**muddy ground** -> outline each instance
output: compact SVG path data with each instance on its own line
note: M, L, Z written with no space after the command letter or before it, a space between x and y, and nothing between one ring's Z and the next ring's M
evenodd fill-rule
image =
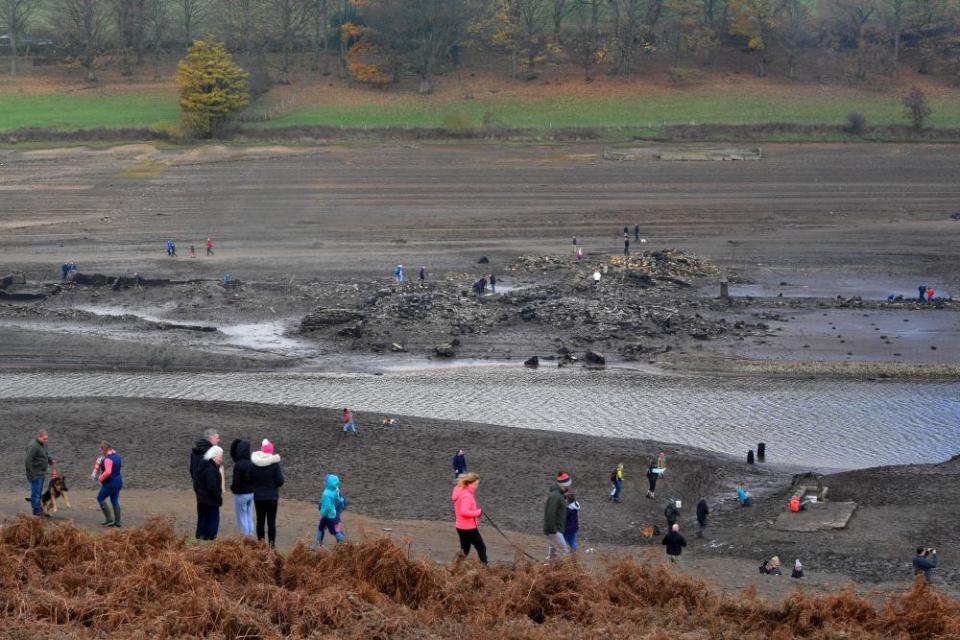
M319 499L324 474L334 471L343 477L343 490L355 514L389 520L445 521L450 520L451 458L457 447L465 447L469 468L483 475L480 503L503 529L534 537L540 533L544 497L557 470L567 470L574 476L574 490L582 504L582 537L586 546L641 550L649 545L640 534L643 525L662 525L666 499L679 498L686 506L680 522L690 537L690 556L703 560L732 557L749 563L778 553L782 558L800 558L812 571L845 575L867 584L908 580L911 548L919 541L940 548L944 565L938 572L943 584L956 586L955 549L959 540L953 524L958 516L960 463L872 469L825 477L833 500L855 500L859 505L846 530L788 534L769 526L786 508L792 480L791 470L763 465L750 466L726 456L673 445L628 439L614 439L401 417L399 427L382 427L379 415L359 414L360 436L342 435L337 411L244 404L108 399L0 401L0 438L16 444L40 424L51 430L50 450L61 459L58 468L77 489L90 489L89 472L100 438L123 443L125 487L132 491L180 492L182 503L169 511L184 518L192 502L186 467L190 445L206 427L220 428L224 439L269 437L276 445L288 480L282 497L311 503ZM645 499L644 466L660 449L668 452L668 472L657 488L657 500ZM607 501L609 471L619 461L626 465L624 500L618 505ZM707 537L694 539L694 506L700 497L708 498L712 511ZM24 487L20 465L9 464L0 469L0 490L14 493ZM755 494L756 506L741 509L733 498L736 482L745 481Z
M4 208L0 215L0 272L22 272L27 283L11 290L43 292L62 262L74 259L83 273L180 281L170 286L110 290L107 286L66 290L43 302L0 301L1 361L8 366L64 365L117 367L226 369L298 365L303 354L260 344L242 346L177 329L101 314L153 316L167 322L229 327L251 323L277 323L282 334L296 334L304 317L316 310L347 308L360 316L309 332L310 356L381 352L397 359L433 357L436 346L456 340L457 357L506 359L600 351L612 359L694 362L706 355L735 360L919 363L955 364L960 335L958 308L879 304L890 293L913 297L920 282L947 296L960 290L956 188L960 174L953 147L926 145L767 145L756 162L608 161L598 145L510 146L402 145L261 148L209 146L161 150L143 144L96 151L80 149L0 151ZM632 250L655 254L672 247L717 269L651 283L612 269L596 289L583 277L622 251L622 227L631 229ZM502 295L475 302L469 288L475 279L496 272ZM412 280L422 264L428 270L427 286L393 286L392 269L401 262ZM715 301L721 278L730 279L734 304ZM245 284L229 291L215 284L227 271ZM586 262L574 265L572 235L587 252ZM177 240L180 257L167 258L163 242ZM213 237L215 256L203 255L207 236ZM560 270L538 261L543 255L562 262ZM632 241L635 223L648 244Z

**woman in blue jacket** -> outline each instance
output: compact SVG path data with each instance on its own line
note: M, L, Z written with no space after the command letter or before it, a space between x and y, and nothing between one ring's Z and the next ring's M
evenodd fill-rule
M104 526L121 527L121 509L119 499L119 494L123 486L121 473L122 461L120 457L110 446L106 440L100 442L101 459L98 465L97 478L101 486L97 496L98 503L105 517ZM105 501L110 498L110 507Z

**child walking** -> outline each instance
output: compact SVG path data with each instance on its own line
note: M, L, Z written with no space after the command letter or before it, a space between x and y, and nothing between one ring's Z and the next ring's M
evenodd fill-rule
M325 481L325 486L319 506L320 516L315 547L322 546L326 531L334 536L337 542L343 542L345 537L338 527L338 521L340 513L345 505L345 499L341 497L339 490L340 482L339 477L333 474L327 474Z
M577 540L577 535L579 528L579 516L580 506L574 494L571 492L566 494L567 509L566 522L563 534L565 540L570 549L574 551L578 551Z

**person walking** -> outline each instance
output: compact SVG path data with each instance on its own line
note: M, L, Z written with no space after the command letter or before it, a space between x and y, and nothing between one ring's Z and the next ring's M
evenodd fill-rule
M928 548L918 547L915 555L912 561L915 575L923 574L927 584L932 584L932 573L933 569L937 568L939 563L936 549Z
M744 484L741 483L737 489L737 497L738 501L742 507L752 507L752 501L751 497Z
M629 238L625 238L624 243L624 255L628 257L630 252L629 248L630 246L630 242Z
M421 266L419 270L419 280L422 284L425 280L426 278L426 270L425 266Z
M271 547L275 547L276 535L276 519L278 507L279 489L285 481L280 464L281 457L274 453L274 445L267 439L263 439L260 449L251 455L252 469L252 479L256 520L256 534L258 540L263 540L266 532L266 536Z
M190 256L190 258L196 258L196 252L195 247L192 243L189 248Z
M482 564L486 565L488 563L485 544L478 528L479 519L483 511L477 506L475 494L481 478L475 473L467 473L459 477L457 484L453 489L451 496L455 517L455 527L459 538L461 550L461 558L467 558L471 546L475 549Z
M209 236L206 241L206 255L208 256L212 256L214 255L213 246L213 242L212 240Z
M612 502L619 503L622 490L624 475L624 468L622 463L619 463L615 469L611 473L610 479L611 483L611 490L609 498Z
M679 562L683 547L687 545L685 538L680 533L680 525L675 523L671 525L669 532L663 538L662 543L666 548L666 554L671 563Z
M634 237L635 241L639 241L640 239L640 233L639 224L635 224L634 231Z
M481 276L480 281L480 295L482 296L486 294L487 284L487 280L485 276Z
M464 449L460 448L453 458L453 465L454 477L455 479L467 473L467 464Z
M698 538L703 538L703 535L708 523L709 508L706 499L703 498L697 503L696 514L698 525L698 530L696 534Z
M351 431L356 435L358 435L357 429L353 418L352 411L348 408L345 407L343 410L343 433L347 433L349 429Z
M203 459L197 471L196 482L196 491L198 512L203 512L204 528L197 537L198 540L216 540L219 528L219 511L222 504L222 499L224 488L224 480L222 468L223 458L223 449L218 446L211 446L204 454Z
M550 489L545 506L544 525L544 533L548 541L548 559L552 559L558 555L564 556L570 553L564 536L566 521L566 501L564 495L570 488L572 483L571 477L566 472L559 472L556 478L556 482Z
M489 280L491 292L492 294L496 294L496 289L497 279L495 275L496 274L491 274Z
M252 475L253 467L251 460L251 447L248 441L235 438L230 447L230 455L233 462L232 480L230 489L234 496L235 517L237 528L241 535L252 538L255 534L253 510L254 498L254 492Z
M578 243L577 241L577 237L578 236L574 235L572 237L572 244L575 248L576 247Z
M398 264L394 270L394 274L396 283L399 284L403 283L404 279L404 272L402 264Z
M646 476L648 480L648 490L645 496L649 499L654 499L655 495L656 485L660 475L657 471L654 463L652 463L647 470Z
M680 512L675 500L671 499L667 504L665 508L664 513L667 523L668 530L675 524L676 524L679 518Z
M326 531L329 531L334 536L338 543L345 541L345 535L336 527L339 514L345 505L345 501L339 493L340 481L339 476L332 474L328 474L325 479L325 486L319 506L320 516L316 540L316 547L322 546Z
M47 447L48 437L47 431L40 429L26 450L25 463L26 476L30 491L30 499L33 516L42 516L47 515L42 511L41 498L45 479L48 467L53 464L53 460L49 455Z
M98 468L98 480L100 487L97 497L97 501L105 519L101 525L118 528L122 526L121 505L118 497L123 485L121 472L122 464L121 458L106 440L100 442L100 456ZM107 503L108 497L110 501L109 507Z
M566 506L566 518L564 530L564 539L568 547L573 551L578 551L577 540L577 535L579 528L579 520L580 506L573 491L565 494Z
M197 441L191 451L190 458L190 474L192 486L195 493L198 493L197 484L197 479L200 468L204 461L204 456L211 447L219 445L220 439L220 435L216 429L205 429L203 439ZM206 520L209 510L200 509L199 495L198 494L197 505L197 523L195 533L196 539L204 539L202 536L209 530L209 524Z

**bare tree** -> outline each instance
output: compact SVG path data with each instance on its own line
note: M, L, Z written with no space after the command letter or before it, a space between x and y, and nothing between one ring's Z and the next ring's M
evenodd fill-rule
M29 22L39 5L40 0L0 0L0 17L7 30L11 52L10 59L10 75L16 76L18 71L17 67L18 49L18 36L26 32Z
M53 24L63 38L69 51L76 56L82 66L87 72L87 81L96 82L96 57L103 48L107 31L108 17L110 9L106 0L55 0L51 14Z
M154 79L160 79L160 64L164 41L170 26L170 18L167 0L146 0L145 15L145 43L151 50L153 59Z
M835 0L832 4L833 10L836 17L837 26L842 36L854 41L856 45L856 63L855 78L859 81L865 80L867 75L867 64L868 50L865 36L866 26L875 14L877 9L876 0Z
M207 14L208 8L207 0L175 0L177 12L179 16L180 24L182 31L182 41L185 48L187 48L192 44L197 26L203 21Z
M292 60L292 53L294 44L300 37L302 29L306 23L309 6L301 0L272 0L271 6L274 29L274 35L279 41L281 55L280 60L280 77L278 81L281 84L289 84L289 73Z
M313 60L313 68L316 72L321 70L321 59L324 59L323 72L327 72L326 60L329 52L329 8L330 0L309 0L308 15L312 30Z

